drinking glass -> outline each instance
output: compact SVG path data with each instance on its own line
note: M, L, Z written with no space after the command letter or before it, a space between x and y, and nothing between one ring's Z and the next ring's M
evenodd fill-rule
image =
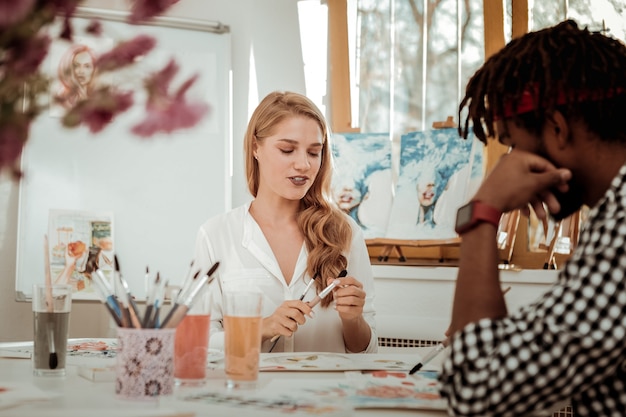
M228 291L223 294L224 310L224 323L225 339L224 343L225 357L226 388L255 388L258 379L259 363L261 346L262 304L263 295L259 292L237 291Z
M189 386L201 385L205 382L208 352L209 333L210 325L210 302L207 296L197 302L176 328L175 345L174 352L175 356L174 367L174 371L175 381L177 385L191 385Z
M68 285L57 285L47 286L43 284L33 284L32 308L34 321L33 375L38 376L64 376L66 372L66 356L69 327L69 319L71 308L72 287Z

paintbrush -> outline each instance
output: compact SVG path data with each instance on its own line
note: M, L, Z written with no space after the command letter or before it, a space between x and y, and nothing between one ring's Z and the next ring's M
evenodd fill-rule
M312 308L318 304L324 298L339 284L339 280L335 280L317 295L310 301L306 303ZM339 273L338 278L341 278L347 276L347 270L344 269Z
M449 342L449 338L447 338L442 341L438 343L435 347L427 353L423 359L419 362L409 371L409 375L411 375L418 371L425 365L433 359L448 346ZM504 296L511 288L510 286L501 291Z
M212 276L219 266L219 262L216 262L211 268L208 273L195 281L189 289L188 294L186 294L184 299L174 305L160 326L162 328L175 328L183 319L191 308L203 288L213 280Z
M124 292L125 301L124 305L128 308L131 322L131 325L135 328L142 328L141 324L139 320L139 312L138 308L130 291L128 284L121 274L120 267L118 261L116 253L114 257L115 275L121 284Z
M176 299L177 300L186 292L191 284L192 284L193 280L197 278L199 272L198 270L192 278L191 274L194 262L194 260L192 260L190 264L189 268L182 285L177 294Z
M92 273L92 280L98 293L99 293L101 300L118 326L122 326L121 315L121 309L113 293L113 291L110 287L106 278L101 270L97 269L93 275Z
M157 288L153 304L153 312L147 327L150 328L160 328L160 310L164 301L166 288L169 286L169 281L163 281ZM156 276L160 277L160 273L158 271Z
M311 286L315 283L315 281L319 275L317 272L314 276L306 286L301 295L299 298L300 301L302 301L306 295ZM280 335L276 335L272 337L271 342L273 342L272 346L270 347L269 352L272 352L276 345L280 337Z
M54 322L52 314L54 310L53 307L52 282L50 269L49 250L49 245L47 235L44 235L44 259L45 275L46 297L46 309L49 314L50 322L48 328L49 361L49 369L56 369L58 365L58 358L55 347L54 336Z
M148 328L151 322L154 305L154 300L156 296L156 292L160 285L160 273L157 272L155 280L153 284L148 286L149 290L147 294L146 303L146 309L144 313L144 317L142 321L142 328ZM149 271L146 267L146 273Z

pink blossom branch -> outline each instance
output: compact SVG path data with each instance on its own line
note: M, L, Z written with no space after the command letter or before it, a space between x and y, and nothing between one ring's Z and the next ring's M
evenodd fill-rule
M205 103L188 103L185 94L198 78L196 74L183 82L177 91L172 94L168 93L171 82L180 68L173 59L168 64L161 70L155 73L145 81L148 97L146 103L147 116L130 130L135 134L144 137L148 137L160 132L165 133L170 133L175 130L192 127L196 125L209 111L209 106Z
M51 40L47 35L43 35L30 39L26 39L22 42L11 49L7 56L7 60L5 63L14 77L21 79L30 75L37 71L43 60L47 54Z
M152 19L156 16L162 14L173 5L177 3L180 0L135 0L133 3L128 21L134 25L143 21L148 21Z
M156 44L156 40L154 37L146 35L139 35L130 40L120 43L110 51L101 55L97 60L96 66L100 72L110 71L134 64L138 58L145 55L154 48Z
M133 102L133 93L129 91L127 92L121 92L105 87L96 91L88 98L79 102L71 109L66 113L62 120L63 124L67 127L75 127L81 124L85 124L93 134L99 132L112 122L115 117L132 106Z
M18 1L12 0L0 0L0 28L5 28L9 26L20 22L32 11L35 4L35 0L22 0Z

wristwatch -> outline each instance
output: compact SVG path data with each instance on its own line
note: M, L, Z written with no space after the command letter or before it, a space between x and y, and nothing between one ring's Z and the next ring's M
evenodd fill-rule
M460 235L472 229L480 223L485 222L492 224L498 228L502 213L501 211L478 200L473 200L458 209L457 214L455 228L456 233Z

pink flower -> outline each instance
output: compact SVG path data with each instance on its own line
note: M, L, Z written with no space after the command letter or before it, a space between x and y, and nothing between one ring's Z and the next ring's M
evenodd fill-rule
M180 0L134 0L129 18L129 22L135 24L152 19L157 15L164 13L169 8Z
M122 42L115 47L115 48L99 57L96 63L98 70L102 72L109 71L133 64L135 63L138 58L146 54L156 46L156 38L146 35L139 35L128 41Z
M86 32L95 36L101 36L102 34L103 29L102 28L102 23L98 20L94 19L89 22L89 23L85 30Z
M0 28L5 28L13 24L21 22L33 9L36 0L0 0Z
M37 71L41 63L47 54L51 39L46 35L27 39L18 46L14 47L8 55L9 57L6 62L7 67L16 78L25 77Z
M205 103L188 103L185 94L197 79L197 75L190 77L172 94L168 93L171 81L180 68L172 59L162 70L154 74L146 80L146 87L148 94L146 105L147 114L144 120L134 126L131 130L134 134L145 137L151 136L159 132L170 133L175 130L195 126L207 113L210 107Z
M187 103L183 100L175 100L170 102L167 106L161 108L149 110L144 120L134 126L131 130L134 134L144 137L150 137L159 132L170 133L175 130L192 127L199 122L209 109L208 105L204 103L197 103L193 104Z
M105 87L96 91L88 98L79 102L71 109L67 112L62 121L65 126L70 127L75 127L81 124L85 124L93 134L99 132L106 127L119 114L125 111L133 105L133 93L115 91L107 87Z
M59 14L64 16L63 28L59 36L61 39L72 40L73 32L73 28L70 19L74 14L78 5L82 0L50 0L48 6L52 8L57 10L54 13Z

